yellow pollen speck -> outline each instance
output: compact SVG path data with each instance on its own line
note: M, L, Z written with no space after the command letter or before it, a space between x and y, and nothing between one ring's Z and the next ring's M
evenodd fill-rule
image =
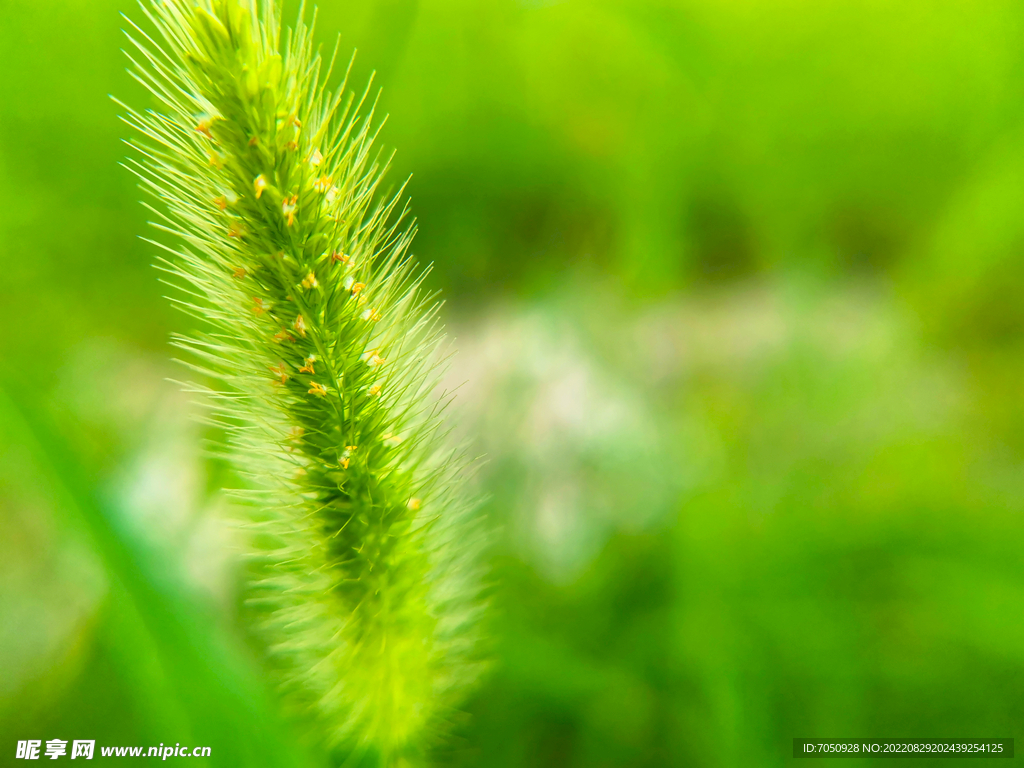
M279 343L285 341L295 341L294 337L285 329L281 329L281 330L273 336L274 340Z
M287 142L286 147L289 151L297 151L298 147L298 143L292 139L291 141Z
M324 193L329 189L331 182L331 176L321 176L313 183L313 187L317 192Z
M313 365L317 359L314 355L309 355L305 360L305 365L299 369L299 372L302 373L314 374L315 372Z
M339 465L344 469L348 469L350 464L350 459L346 457L339 458Z
M361 359L370 367L376 367L386 362L384 358L379 355L375 349L362 354Z
M301 284L306 290L310 289L315 288L319 285L314 273L310 272L303 280Z
M216 152L212 151L208 151L208 156L209 164L215 168L222 169L224 165L224 160L222 156Z
M230 226L227 233L229 237L234 238L241 238L244 232L240 224L235 223Z
M361 315L361 319L368 321L376 322L381 319L381 315L379 311L372 308L367 308Z
M242 267L236 267L233 272L233 277L237 279L244 279L246 276L246 270Z
M213 140L213 137L210 131L210 122L207 118L199 122L196 127L195 131L202 134L208 138Z
M269 367L270 371L275 374L275 378L279 379L280 384L284 384L289 377L284 364L283 362L276 366Z
M304 319L302 315L298 315L293 325L294 329L302 336L305 337L306 333L306 325Z
M381 384L373 384L368 390L369 394L376 397L380 394L381 390Z
M265 310L262 299L258 297L253 297L254 304L252 310L257 316L262 315Z
M287 226L293 226L295 219L295 211L297 203L297 195L293 195L290 197L286 197L282 203L282 209L283 213L287 218Z
M297 115L292 115L289 122L296 128L301 128L302 124Z
M353 296L358 295L365 287L365 283L359 282L355 282L350 289Z
M308 393L323 397L327 394L326 388L322 385L316 382L312 382Z
M323 156L319 149L320 148L316 148L311 155L309 161L310 165L314 166L318 166L323 160Z
M410 510L415 511L419 510L421 507L421 500L417 498L410 498L408 502L407 501L407 506Z
M214 202L221 211L225 211L228 204L226 196L222 195L214 199Z
M268 185L268 183L264 175L260 174L254 181L254 186L256 199L259 199Z

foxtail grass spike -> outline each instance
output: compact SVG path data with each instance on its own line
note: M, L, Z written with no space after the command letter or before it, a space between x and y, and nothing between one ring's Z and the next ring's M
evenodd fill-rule
M282 681L283 699L310 717L326 742L346 764L415 765L444 736L446 725L479 671L477 631L481 609L477 527L461 481L466 469L461 452L447 447L441 419L448 398L435 395L443 353L437 301L421 291L422 272L407 253L415 230L399 197L378 191L387 162L375 147L377 122L368 90L357 99L344 86L329 89L330 69L311 45L312 30L300 16L294 28L281 31L279 2L236 0L145 0L145 28L128 21L130 72L156 99L153 111L124 107L135 153L127 164L150 194L158 245L177 305L199 319L202 330L175 340L191 367L209 380L210 419L227 435L224 447L249 486L259 576L252 586L268 650Z

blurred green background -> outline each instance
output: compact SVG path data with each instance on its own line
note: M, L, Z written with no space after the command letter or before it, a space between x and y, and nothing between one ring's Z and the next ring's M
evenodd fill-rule
M495 531L491 557L493 667L437 761L450 766L772 766L789 762L793 736L1015 736L1024 715L1024 396L1024 7L1008 0L968 3L778 0L323 0L319 35L358 50L354 84L376 69L398 183L407 173L420 230L415 249L448 299L447 317L460 349L450 380L463 385L455 425L488 460L477 480ZM107 94L140 104L145 99L123 70L120 0L0 0L0 385L0 750L9 756L17 738L95 738L99 744L197 743L213 747L212 765L322 765L292 726L280 720L260 671L260 651L241 621L239 538L221 489L232 478L205 455L195 407L177 384L168 335L187 326L163 298L133 179L120 167L125 131Z

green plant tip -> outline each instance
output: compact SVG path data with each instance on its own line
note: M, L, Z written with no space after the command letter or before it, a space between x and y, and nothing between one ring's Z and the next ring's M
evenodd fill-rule
M414 230L399 196L382 196L378 190L387 164L375 148L377 126L365 92L358 100L344 86L329 90L330 64L324 68L302 17L282 36L278 2L153 0L141 7L156 35L128 21L133 75L150 90L159 106L150 112L125 108L125 120L137 134L128 166L157 201L154 224L166 237L162 264L179 290L175 303L201 320L203 330L176 339L194 369L208 379L212 421L225 431L225 449L249 484L258 566L252 589L267 647L280 674L285 702L311 717L339 759L398 766L421 763L480 671L478 629L481 611L478 525L462 482L467 467L461 451L448 446L440 425L446 399L436 397L443 340L436 300L421 291L422 272L408 254Z

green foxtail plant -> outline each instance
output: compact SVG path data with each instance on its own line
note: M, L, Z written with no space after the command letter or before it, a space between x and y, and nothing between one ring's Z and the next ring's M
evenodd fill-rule
M440 417L448 398L436 395L442 338L436 301L421 290L422 273L408 253L414 229L398 196L378 192L385 165L374 146L377 130L372 109L360 116L367 98L327 86L331 65L323 66L302 16L282 37L279 1L215 0L144 0L142 11L158 33L150 35L129 21L131 72L155 97L156 109L139 111L123 105L137 156L127 163L156 201L154 225L165 235L163 266L181 291L176 302L199 319L201 330L176 339L192 367L214 382L205 389L215 423L224 429L226 451L249 483L260 565L253 587L271 657L280 671L285 700L311 714L327 744L351 763L413 766L438 739L478 672L477 629L481 608L474 514L461 482L466 467L460 451L447 448Z

